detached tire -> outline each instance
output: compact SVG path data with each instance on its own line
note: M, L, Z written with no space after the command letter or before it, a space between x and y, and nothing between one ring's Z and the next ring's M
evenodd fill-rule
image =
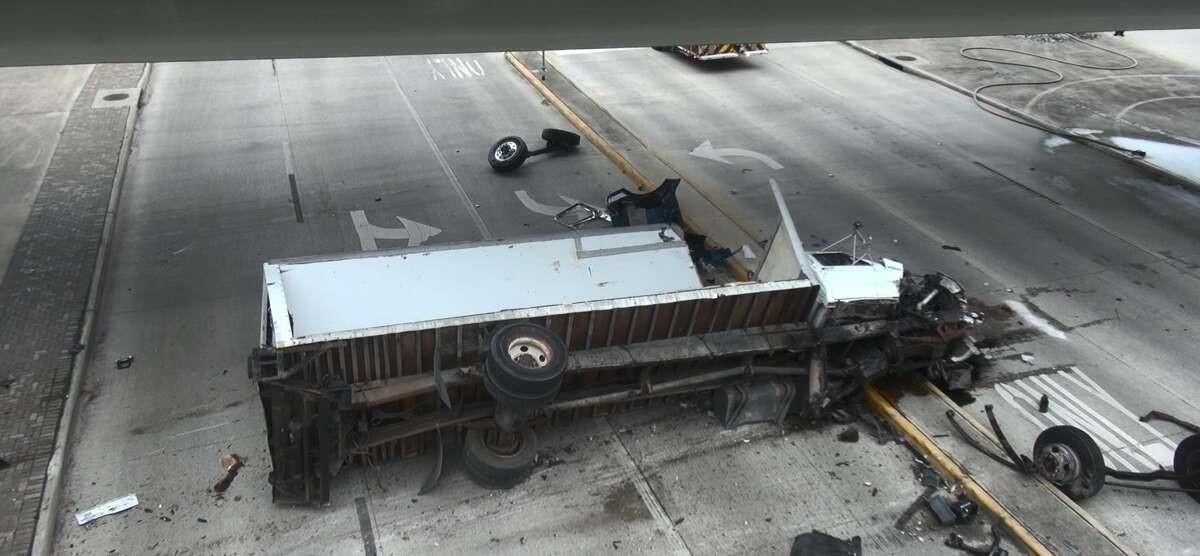
M523 139L517 136L509 136L501 139L494 144L489 152L488 159L490 166L495 170L501 172L507 172L520 167L529 155L529 150Z
M1185 493L1200 503L1200 481L1200 434L1193 434L1179 443L1174 454L1174 472L1186 476L1178 480L1179 486L1194 491Z
M487 390L501 405L521 411L538 409L553 401L558 394L567 362L567 348L558 335L546 327L529 323L516 323L504 326L495 332L490 339L488 356L484 368L484 383Z
M1049 428L1042 432L1035 441L1033 460L1040 474L1074 500L1084 500L1097 494L1103 488L1106 473L1103 455L1095 441L1084 430L1071 426L1063 425Z
M483 487L493 489L509 489L522 482L530 476L536 462L537 438L530 427L524 426L515 432L505 435L497 430L467 429L463 449L463 465L469 477L477 484Z
M541 137L551 146L564 149L576 148L580 143L581 139L579 135L565 130L551 128L547 128L542 131Z

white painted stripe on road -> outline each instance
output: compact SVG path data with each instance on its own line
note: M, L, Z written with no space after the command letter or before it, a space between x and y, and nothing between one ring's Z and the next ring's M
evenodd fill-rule
M514 194L526 209L536 213L552 217L557 215L568 207L578 202L574 199L563 195L558 196L568 204L564 206L554 206L542 204L534 199L524 190L515 190Z
M1038 386L1038 391L1048 396L1051 401L1051 407L1063 409L1065 414L1070 415L1077 422L1079 427L1088 432L1100 445L1108 458L1122 461L1124 465L1135 464L1127 469L1133 471L1146 471L1155 469L1156 465L1148 458L1136 452L1137 441L1131 437L1110 421L1101 416L1085 403L1064 390L1055 382L1045 377L1031 377L1030 381Z
M432 137L425 123L404 91L387 58L383 58L382 60L391 80L404 103L445 174L461 199L469 215L477 228L483 239L494 239L494 236L480 215L474 203L465 190Z
M1084 384L1070 375L1065 375L1082 389L1093 393L1103 401L1135 423L1141 428L1153 436L1153 440L1143 443L1135 440L1134 443L1140 451L1146 454L1155 462L1156 466L1169 467L1173 466L1176 443L1150 424L1142 422L1139 418L1118 402L1085 374L1079 373L1081 378L1090 383L1090 386Z
M1066 339L1066 334L1052 325L1048 321L1033 313L1031 309L1023 303L1015 300L1006 300L1004 304L1014 311L1021 320L1049 336L1060 339Z
M1107 460L1114 462L1113 466L1131 471L1140 470L1119 454L1106 455L1115 451L1115 446L1108 443L1108 436L1095 433L1085 418L1066 405L1060 400L1054 399L1049 410L1044 414L1053 425L1068 425L1084 430L1090 434L1104 453ZM1039 399L1043 393L1023 381L1016 381L1009 386L1016 392L1020 392L1020 397L1033 407L1037 407Z
M1085 404L1073 395L1063 386L1048 376L1042 377L1049 385L1074 401L1096 420L1116 433L1125 442L1121 442L1121 449L1144 464L1152 471L1160 466L1171 465L1173 461L1173 451L1167 450L1165 454L1167 459L1162 459L1163 451L1155 449L1154 446L1161 446L1157 441L1147 446L1122 428L1096 411L1091 405ZM1111 403L1110 405L1119 411L1123 408L1119 404ZM1102 401L1109 402L1101 397Z

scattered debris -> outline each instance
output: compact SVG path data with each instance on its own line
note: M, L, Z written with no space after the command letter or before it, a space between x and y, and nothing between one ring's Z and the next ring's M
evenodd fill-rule
M225 492L229 487L237 476L240 470L244 465L244 460L236 452L220 457L220 465L225 471L224 477L214 485L213 491L219 494Z
M1041 413L1046 413L1049 408L1049 399L1047 394L1043 394L1039 400L1038 411Z
M116 360L116 369L127 369L131 367L135 358L131 355L127 355Z
M837 434L837 440L848 443L853 443L858 442L860 435L858 430L855 426L851 426Z
M1035 359L1033 355L1029 353L1021 353L1020 358L1023 362L1030 365L1034 364Z
M958 522L958 517L955 513L952 507L953 497L943 491L939 491L926 498L927 505L941 524L945 526L953 525Z
M810 532L801 534L795 537L790 554L792 556L862 556L862 541L860 536L855 536L847 540L840 539L814 529Z
M1159 420L1172 423L1194 433L1200 433L1200 426L1186 421L1167 413L1155 410L1152 410L1139 418L1140 422L1148 422L1152 420Z
M961 252L962 250L960 247L952 245L945 244L940 247L944 250L948 250L952 251Z
M135 494L128 494L128 495L115 499L109 501L82 512L76 513L76 522L81 526L102 517L122 512L138 505L138 500Z
M990 526L991 541L988 545L981 542L973 542L969 541L957 533L951 532L945 542L945 546L973 554L983 556L1007 556L1008 552L1000 547L1000 538L995 526Z

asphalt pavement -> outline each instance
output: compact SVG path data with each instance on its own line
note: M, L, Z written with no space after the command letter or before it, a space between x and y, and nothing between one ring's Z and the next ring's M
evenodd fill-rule
M772 210L766 179L778 179L808 246L817 248L850 232L852 222L861 221L872 236L874 254L902 260L914 272L944 271L958 278L993 321L986 344L995 360L967 409L982 419L984 404L994 404L1015 443L1028 452L1038 431L1052 424L1078 424L1098 437L1112 467L1146 471L1168 464L1176 442L1187 434L1173 425L1144 424L1131 417L1156 408L1200 422L1194 367L1200 298L1200 250L1196 243L1200 197L1182 185L1080 144L1046 148L1048 135L986 114L959 93L893 69L840 43L774 45L767 56L704 65L647 48L550 53L552 65L686 178L742 222L769 223ZM1196 503L1182 494L1152 494L1110 489L1082 504L1138 552L1175 553L1192 544L1187 525ZM1051 399L1051 412L1041 415L1035 407L1043 392Z

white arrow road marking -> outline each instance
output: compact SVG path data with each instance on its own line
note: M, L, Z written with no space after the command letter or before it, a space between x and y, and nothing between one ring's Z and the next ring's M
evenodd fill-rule
M524 190L517 190L513 192L520 202L530 211L540 214L553 217L570 206L578 202L577 200L563 195L558 196L568 204L564 206L555 206L543 204L535 200Z
M700 145L691 151L690 155L708 159L727 164L733 164L724 157L728 156L745 157L753 158L761 162L773 170L781 170L783 166L770 157L764 154L746 149L736 148L714 148L710 140L706 140Z
M1087 374L1073 366L1070 372L1061 372L1024 378L1006 384L1002 383L995 386L997 393L1026 420L1040 428L1065 424L1084 429L1095 440L1114 467L1130 471L1148 471L1172 466L1175 443L1151 425L1140 422L1136 416L1095 383ZM1133 422L1134 426L1131 430L1103 416L1094 402L1090 403L1093 398L1115 410L1121 417L1114 420ZM1047 413L1036 412L1042 394L1049 396L1050 404ZM1154 437L1144 442L1139 441L1129 430L1135 431L1140 428Z
M367 251L378 250L377 239L390 240L408 240L408 247L417 246L443 231L438 228L398 216L397 216L402 228L385 228L371 224L362 210L351 211L351 217L356 231L359 237L362 250Z

